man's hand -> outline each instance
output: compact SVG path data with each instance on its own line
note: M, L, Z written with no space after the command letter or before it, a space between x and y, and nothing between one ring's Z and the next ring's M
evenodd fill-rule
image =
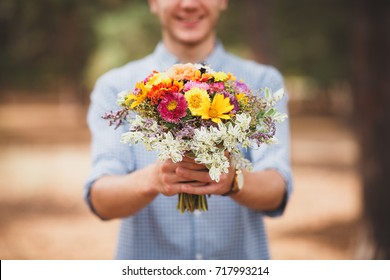
M218 183L214 181L210 178L209 171L205 165L196 163L195 160L185 156L182 161L178 163L174 163L169 160L161 163L157 163L158 173L159 173L160 187L159 192L168 196L174 195L179 193L200 194L215 194L220 195L226 193L230 190L234 176L234 168L230 167L229 169L229 173L221 175Z

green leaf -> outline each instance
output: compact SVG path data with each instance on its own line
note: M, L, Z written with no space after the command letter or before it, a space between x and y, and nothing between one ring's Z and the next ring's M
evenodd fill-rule
M264 115L265 116L273 116L276 112L277 111L273 108L269 109Z

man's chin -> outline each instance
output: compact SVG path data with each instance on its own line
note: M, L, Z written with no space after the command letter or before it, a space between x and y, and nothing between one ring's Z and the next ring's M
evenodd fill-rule
M187 35L185 36L177 36L176 38L176 42L180 43L183 45L190 47L196 46L201 44L207 41L208 36L199 36L191 35Z

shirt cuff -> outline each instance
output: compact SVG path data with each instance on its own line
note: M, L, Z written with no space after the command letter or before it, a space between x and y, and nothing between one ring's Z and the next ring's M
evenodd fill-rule
M84 199L88 206L91 211L98 217L102 220L109 220L101 216L96 210L92 203L91 198L91 192L94 182L100 178L106 175L123 175L129 173L129 169L125 168L124 164L116 159L104 159L106 160L101 160L93 165L93 168L91 174L84 187L84 194L83 192Z

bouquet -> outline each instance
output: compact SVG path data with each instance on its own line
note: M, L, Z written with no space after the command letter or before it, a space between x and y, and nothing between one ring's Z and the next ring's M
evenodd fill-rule
M281 99L284 93L283 88L273 94L269 88L264 88L257 91L251 90L243 81L239 81L230 73L214 71L209 67L202 64L175 64L165 72L154 71L142 81L136 83L134 90L125 90L118 94L117 104L121 106L121 110L114 112L107 112L102 118L110 120L110 125L119 126L127 122L130 126L129 131L122 134L121 142L133 145L141 142L148 151L157 151L159 160L170 159L174 162L180 162L184 156L191 155L197 163L203 164L208 168L210 177L218 183L221 173L227 173L231 163L237 168L250 169L250 162L243 157L240 148L257 148L261 145L275 143L276 122L281 122L288 116L278 112L275 108L276 102ZM188 211L192 212L197 209L207 211L207 200L205 195L196 195L181 193L179 197L178 208L181 212Z

